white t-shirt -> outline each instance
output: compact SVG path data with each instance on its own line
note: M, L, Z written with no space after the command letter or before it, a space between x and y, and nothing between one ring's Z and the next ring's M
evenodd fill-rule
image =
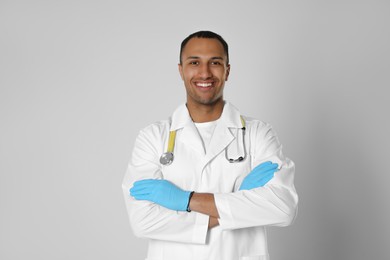
M208 147L210 143L212 137L217 124L218 120L214 121L213 121L201 123L194 123L199 133L202 140L205 153L207 153Z

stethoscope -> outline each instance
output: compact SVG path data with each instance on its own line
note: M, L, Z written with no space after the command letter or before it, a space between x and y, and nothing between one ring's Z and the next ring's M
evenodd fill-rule
M161 155L160 159L160 163L163 165L169 165L173 162L174 158L174 154L173 154L176 136L176 130L174 131L170 131L169 135L168 146L167 151ZM244 161L246 159L247 155L245 143L245 139L246 125L244 120L242 116L240 116L240 117L242 125L241 131L242 129L242 139L244 155L240 156L236 159L229 158L228 153L228 146L225 150L225 156L228 162L232 163L236 163Z

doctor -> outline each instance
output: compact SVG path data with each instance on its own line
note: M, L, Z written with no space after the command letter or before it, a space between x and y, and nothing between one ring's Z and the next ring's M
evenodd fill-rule
M136 236L150 239L147 260L269 260L266 232L266 226L289 226L296 216L298 199L294 186L294 163L284 156L278 138L269 124L244 116L231 104L223 100L223 91L230 72L228 45L220 35L207 31L201 31L190 35L181 43L179 71L185 86L187 95L186 103L178 107L170 118L150 125L142 130L137 137L131 159L122 185L131 225Z

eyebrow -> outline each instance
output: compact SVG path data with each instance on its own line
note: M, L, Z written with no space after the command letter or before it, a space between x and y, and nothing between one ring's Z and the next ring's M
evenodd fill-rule
M200 57L196 56L190 56L186 58L186 60L193 59L200 59ZM214 57L211 57L211 60L223 60L223 58L218 56Z

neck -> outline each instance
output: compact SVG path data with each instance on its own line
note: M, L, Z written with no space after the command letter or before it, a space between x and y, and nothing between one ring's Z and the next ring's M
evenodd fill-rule
M224 102L222 98L216 102L212 104L207 105L190 102L188 102L188 100L186 105L191 117L194 122L199 123L214 121L220 118L221 115L223 110L224 104Z

